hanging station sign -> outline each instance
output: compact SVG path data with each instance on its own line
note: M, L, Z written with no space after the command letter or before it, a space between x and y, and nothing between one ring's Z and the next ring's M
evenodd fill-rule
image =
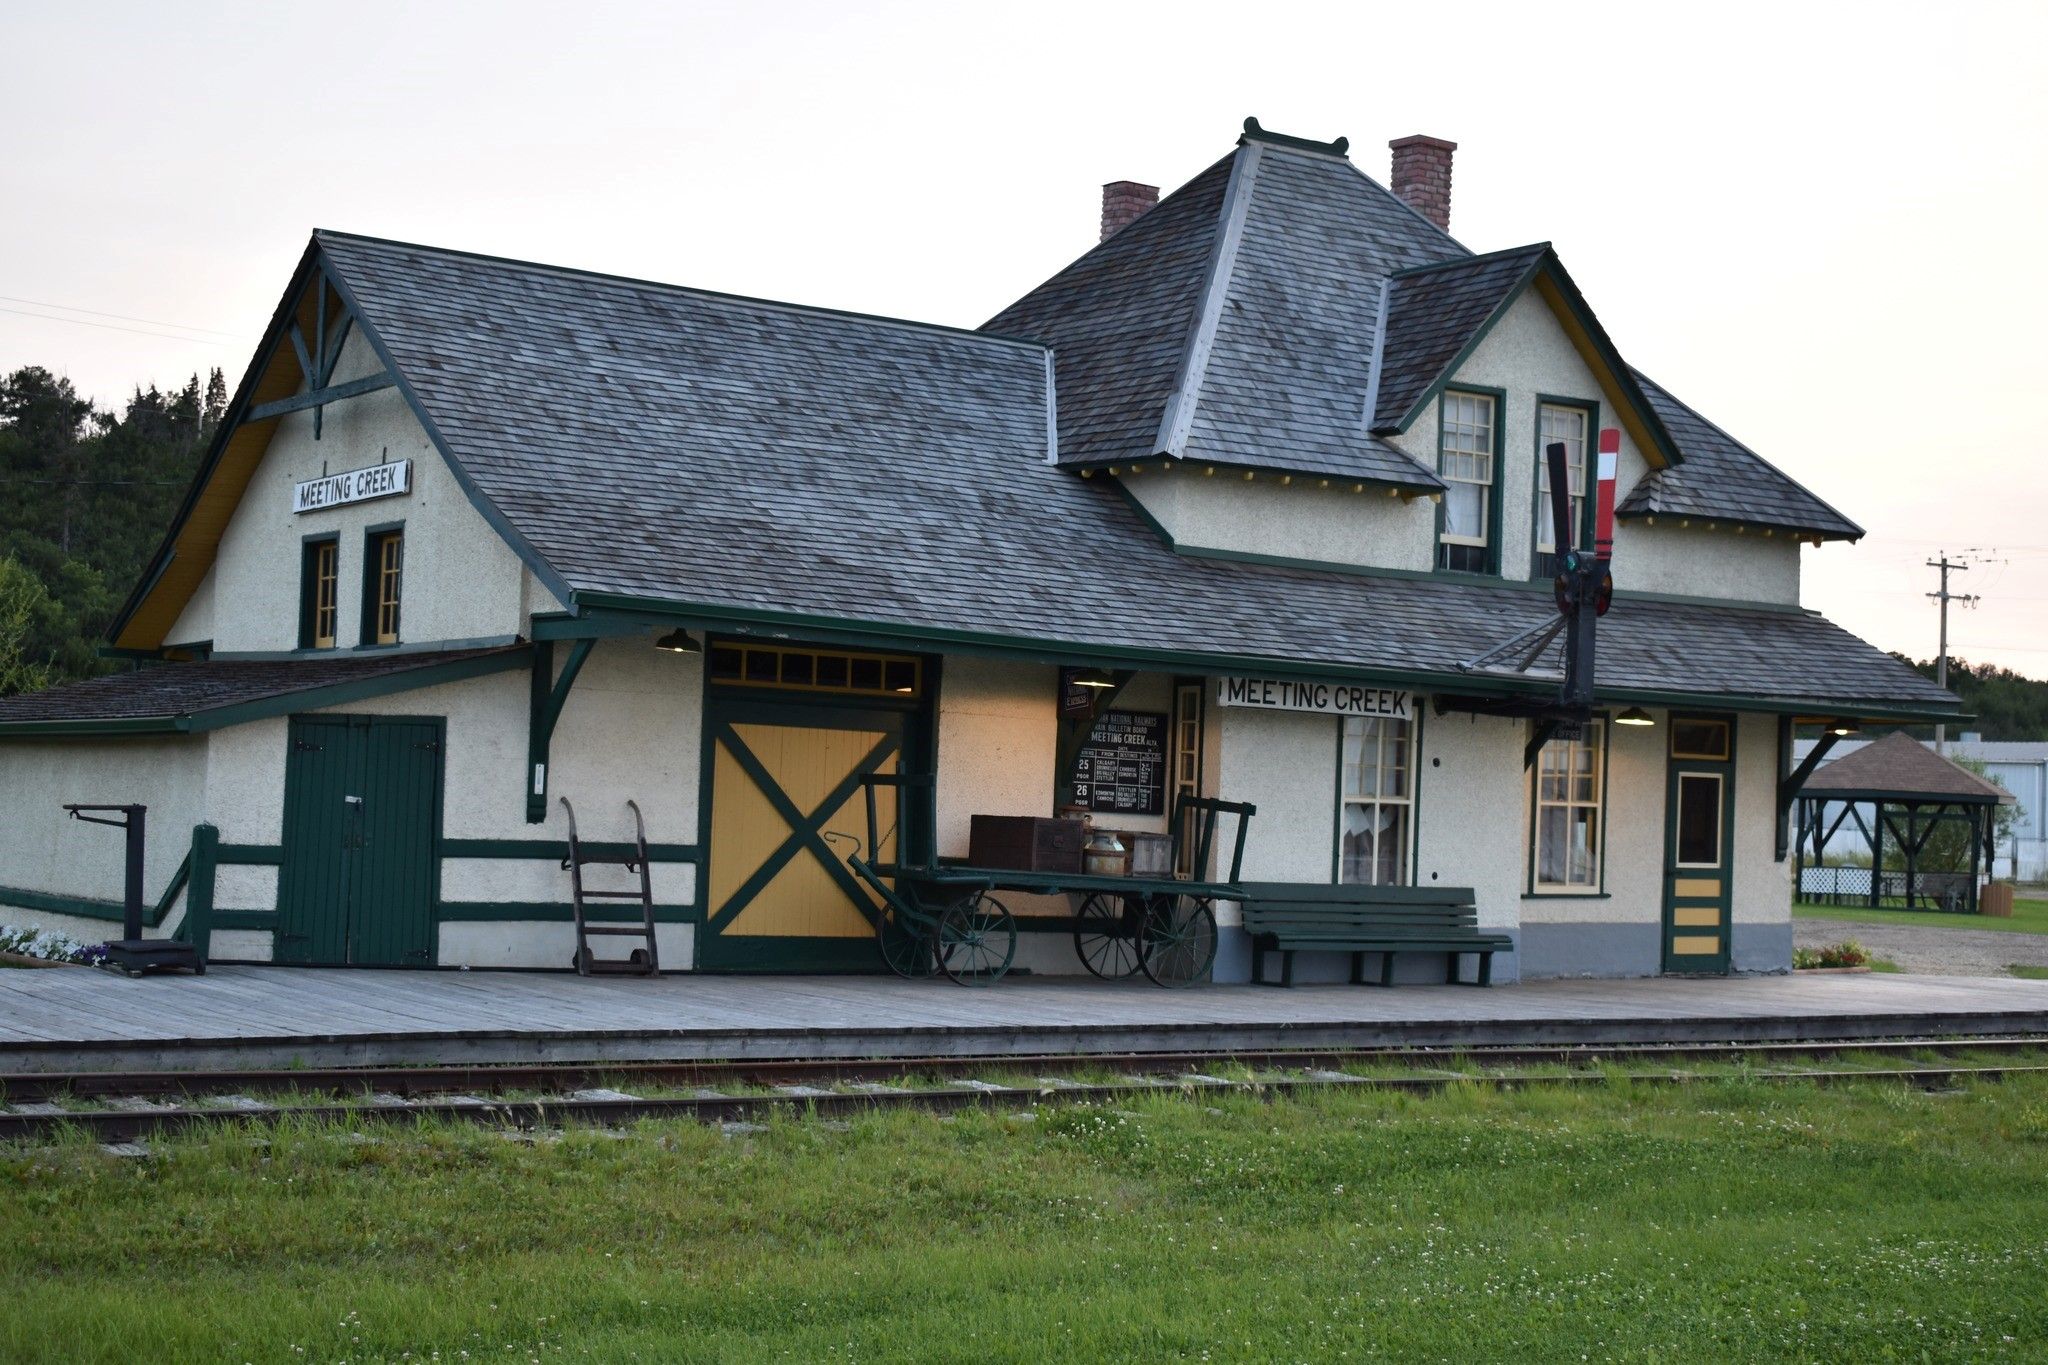
M1411 717L1412 694L1408 691L1349 684L1250 678L1222 678L1218 686L1218 701L1221 706L1283 710L1349 716L1372 716L1406 720Z
M387 462L379 465L298 483L294 486L293 511L298 514L409 493L412 460L408 458Z

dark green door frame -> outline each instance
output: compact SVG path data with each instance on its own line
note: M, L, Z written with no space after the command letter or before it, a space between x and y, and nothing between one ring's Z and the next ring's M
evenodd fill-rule
M1661 970L1674 974L1726 974L1731 969L1733 925L1732 918L1735 828L1735 758L1738 751L1739 723L1736 715L1673 715L1667 716L1664 866L1661 926ZM1727 726L1727 758L1720 760L1683 756L1673 752L1678 725L1685 720L1719 721ZM1701 812L1701 801L1716 797L1718 824L1714 863L1698 858L1696 848L1681 866L1685 814ZM1715 940L1712 952L1698 951L1709 936ZM1701 921L1708 910L1714 914L1713 924L1681 920Z

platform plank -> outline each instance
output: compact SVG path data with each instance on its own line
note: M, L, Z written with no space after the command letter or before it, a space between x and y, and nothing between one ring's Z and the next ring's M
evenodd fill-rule
M1869 976L1533 982L1484 990L1444 985L1395 988L1210 986L1167 992L1147 983L1035 978L972 991L941 982L859 977L760 977L677 974L656 978L581 978L565 973L383 971L229 966L196 977L179 974L133 979L84 970L6 972L0 983L0 1071L129 1066L204 1066L735 1056L894 1055L1299 1046L1443 1046L1463 1043L1672 1041L2048 1032L2048 983L1988 978Z

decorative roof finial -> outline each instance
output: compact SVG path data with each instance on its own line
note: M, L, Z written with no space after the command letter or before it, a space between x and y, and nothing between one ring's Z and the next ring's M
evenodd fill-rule
M1245 118L1243 129L1245 139L1344 157L1348 150L1348 138L1341 136L1330 142L1325 143L1264 130L1255 116Z

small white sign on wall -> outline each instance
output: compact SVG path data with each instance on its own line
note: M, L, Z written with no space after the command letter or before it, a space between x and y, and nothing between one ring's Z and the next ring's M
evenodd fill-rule
M1218 681L1218 703L1223 706L1271 709L1327 714L1387 717L1406 720L1411 716L1411 695L1408 691L1351 684L1248 678L1225 678Z
M293 511L298 514L409 493L412 461L408 458L387 462L379 465L298 483L294 486Z

